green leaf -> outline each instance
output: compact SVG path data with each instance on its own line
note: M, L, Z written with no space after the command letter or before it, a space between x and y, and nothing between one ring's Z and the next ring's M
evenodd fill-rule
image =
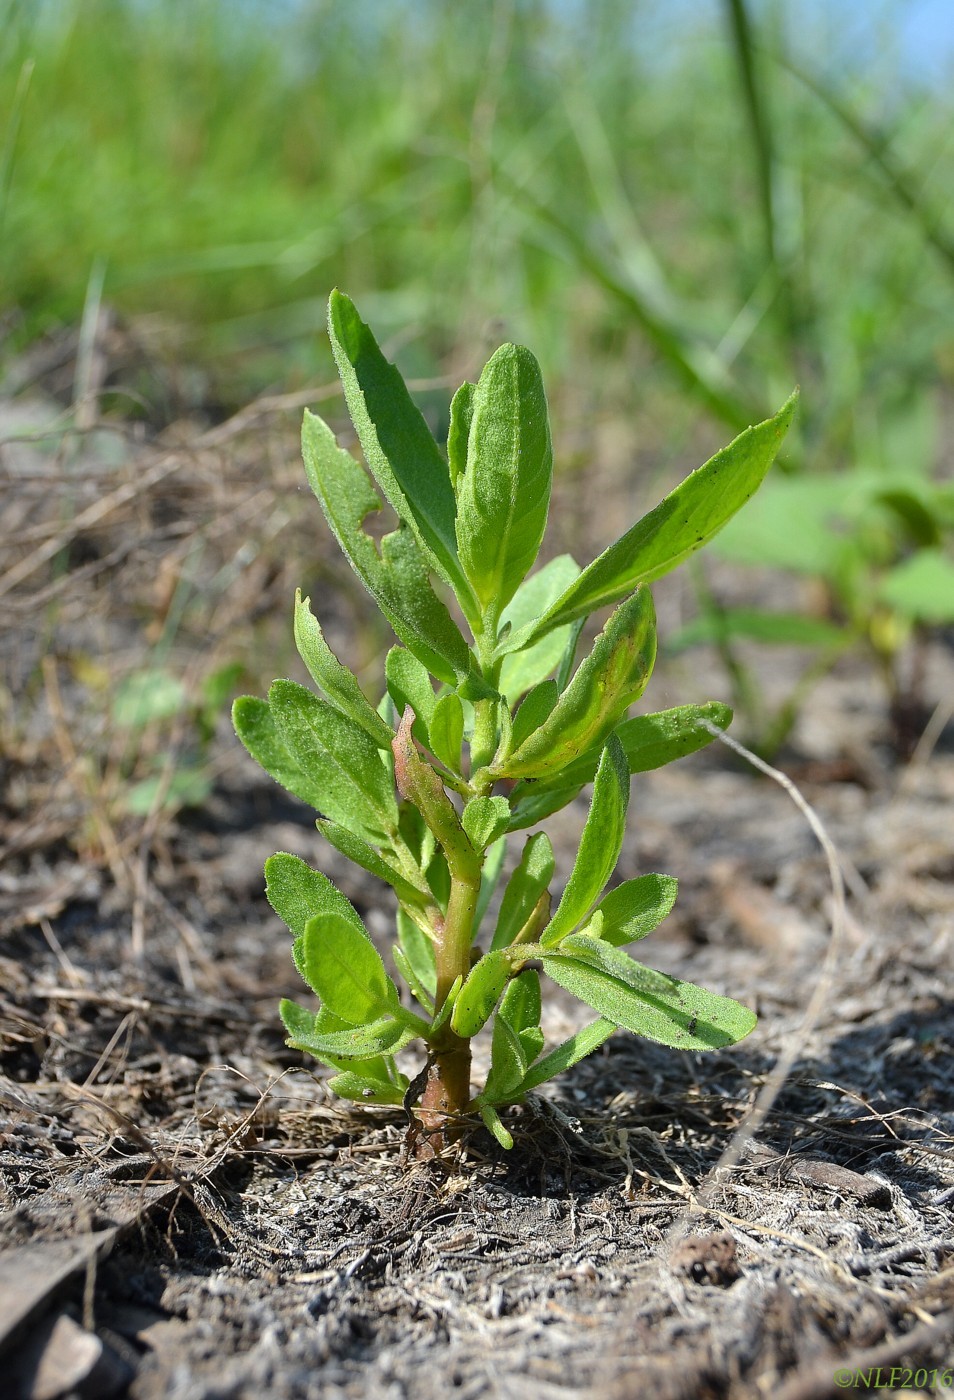
M320 913L307 921L303 936L303 966L306 979L324 1007L352 1025L371 1022L382 1016L396 1014L398 1003L397 988L388 975L380 955L363 928L358 929L350 918L336 911Z
M462 825L474 849L481 852L506 832L510 817L509 803L504 796L477 796L469 801L464 808L462 816Z
M699 1051L724 1047L736 1043L750 1033L757 1021L755 1014L740 1003L643 966L618 949L585 935L570 935L555 953L543 952L544 969L553 980L615 1024L654 1041L674 1048Z
M943 625L954 621L954 563L939 550L923 550L893 569L882 580L878 589L878 598L907 617L926 624Z
M402 715L409 704L415 716L414 733L421 743L428 744L430 724L437 700L427 668L408 650L401 647L394 647L388 652L385 662L387 689L398 715ZM392 732L390 743L395 738Z
M499 999L510 974L510 958L506 951L485 953L472 969L464 981L456 1001L451 1019L451 1026L456 1034L466 1039L476 1035L490 1017Z
M520 1037L506 1018L499 1014L495 1017L491 1048L491 1065L483 1092L479 1097L479 1101L491 1104L506 1100L522 1082L527 1072L527 1057Z
M655 929L670 913L677 897L678 883L673 877L657 874L647 874L624 882L604 896L594 912L592 924L598 923L598 930L589 926L583 932L592 933L615 947L642 939Z
M409 529L402 526L380 539L380 555L374 541L361 527L366 516L381 509L381 502L362 468L348 452L339 448L331 429L317 416L305 410L302 435L303 456L307 477L341 549L402 642L434 675L451 684L460 683L475 670L475 664L463 636L431 586L422 556Z
M397 833L398 818L397 807L389 775L376 746L363 729L303 686L288 680L276 680L269 689L269 706L288 749L297 763L317 783L321 791L320 810L333 820L355 828L363 835L391 837Z
M458 483L457 539L461 562L483 610L499 610L508 603L535 560L545 529L552 479L552 453L546 400L538 362L528 349L509 344L498 348L483 370L474 394L465 473Z
M474 619L477 610L458 556L455 523L457 507L447 464L396 367L383 356L372 334L348 297L335 289L329 299L328 324L331 343L348 406L369 469L399 518L409 525L425 557L455 591L466 616Z
M473 405L476 385L465 381L453 396L450 407L450 417L447 444L448 469L452 486L456 494L461 479L466 471L467 459L468 441L473 413Z
M429 1010L433 1014L437 980L434 943L403 908L397 910L397 924L399 948L394 950L396 955L398 951L402 952L414 979L413 983L408 979L412 989L421 1001L416 985L431 1004Z
M491 1105L486 1103L480 1103L479 1111L484 1124L499 1144L506 1150L511 1150L514 1144L512 1135L504 1126L499 1115Z
M591 805L581 838L574 866L555 915L539 940L546 946L555 946L582 921L605 886L618 860L625 830L625 820L629 797L630 776L621 744L615 735L610 735L596 774Z
M284 998L280 1004L280 1015L289 1034L286 1042L290 1047L302 1050L322 1060L369 1060L379 1055L395 1052L417 1037L418 1032L393 1016L384 1016L368 1024L355 1026L351 1029L321 1033L314 1030L315 1016L302 1007Z
M464 714L462 702L456 692L450 692L438 698L429 723L429 749L452 773L459 774L461 769L461 754L464 730Z
M310 773L305 772L290 752L268 702L257 697L246 696L237 698L232 707L233 726L240 740L251 755L270 776L288 791L317 810L323 806L324 795L321 785Z
M322 1064L334 1069L359 1072L364 1078L385 1083L393 1083L395 1072L394 1062L390 1054L379 1054L366 1058L356 1058L352 1056L338 1056L327 1053L319 1055L314 1052ZM313 1025L309 1031L306 1022L302 1021L307 1033L313 1038L341 1032L353 1032L355 1027L322 1005L313 1019ZM304 1015L305 1008L297 1008Z
M432 895L427 882L420 871L410 872L406 869L399 869L389 860L378 854L365 840L348 829L332 821L319 819L316 824L319 831L332 846L351 861L391 886L400 899L413 905L431 901Z
M547 835L541 832L527 838L520 862L512 874L504 892L492 944L493 950L509 946L527 923L542 893L547 889L555 868L553 848Z
M518 1087L517 1093L521 1095L533 1089L574 1065L597 1049L617 1029L616 1022L601 1017L577 1032L532 1066Z
M501 1002L498 1013L510 1026L518 1038L527 1064L532 1063L543 1049L544 1037L539 1023L541 1016L541 998L539 976L535 970L527 969L509 982Z
M615 731L623 746L631 773L650 771L697 751L713 741L713 736L706 727L706 723L725 729L731 721L732 710L720 702L709 702L700 706L689 705L629 719L618 725ZM511 795L512 816L509 830L531 826L568 804L595 775L601 753L601 749L593 749L550 777L537 781L518 782Z
M479 890L475 910L473 927L475 939L481 926L483 919L500 878L507 847L506 836L501 836L485 850Z
M282 919L296 939L303 938L308 921L316 915L333 913L349 921L364 938L368 936L360 916L342 892L323 874L312 869L299 857L279 851L265 862L266 896L275 913Z
M650 590L640 586L634 595L614 611L597 639L589 656L582 662L548 718L526 740L499 765L499 776L533 778L559 771L592 746L601 744L628 706L642 694L652 670L656 647L655 614Z
M501 641L498 651L504 657L500 675L500 689L512 707L520 695L551 674L560 663L571 632L571 626L554 629L534 645L519 651L510 650L509 641L537 621L580 574L579 567L570 555L565 554L555 558L524 580L502 615L502 626L510 626L510 634Z
M546 720L552 712L559 698L559 694L556 681L551 679L542 681L529 690L518 708L514 717L510 742L513 749L518 749Z
M774 460L794 415L798 396L796 391L773 418L743 431L736 439L693 473L583 571L531 630L525 642L533 641L555 628L626 596L639 583L647 583L667 573L709 541L754 494Z
M328 646L318 622L311 611L309 598L302 599L301 590L296 590L294 633L297 648L313 680L331 704L365 730L378 749L389 751L394 733L363 694L354 675L336 658Z
M354 1071L344 1071L328 1080L327 1087L337 1096L366 1103L386 1104L400 1106L408 1087L408 1081L405 1075L400 1076L397 1083L386 1080L373 1079Z

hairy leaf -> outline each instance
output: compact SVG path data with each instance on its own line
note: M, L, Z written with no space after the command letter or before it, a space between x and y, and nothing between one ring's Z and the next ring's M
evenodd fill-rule
M455 493L466 470L469 433L473 414L473 405L476 385L465 381L455 393L451 402L447 446L448 467L451 483Z
M458 483L457 538L461 562L484 612L491 608L497 614L509 601L536 558L546 524L552 477L552 457L547 406L539 366L529 349L506 344L496 351L482 372L474 394L465 473Z
M462 702L455 692L450 692L438 698L428 725L430 750L433 754L453 772L460 772L462 746L464 730L464 714Z
M529 919L542 893L547 889L555 868L553 848L547 835L541 832L527 838L520 862L512 874L504 892L492 944L493 949L506 947L510 945Z
M476 964L465 979L457 998L451 1020L451 1026L455 1033L464 1038L470 1038L480 1030L492 1014L510 974L510 958L502 951L486 953Z
M307 478L345 555L400 639L436 677L455 685L473 672L474 662L463 636L432 588L422 556L409 529L402 526L380 540L380 552L362 526L366 516L381 509L381 502L364 471L350 454L339 447L331 430L318 416L306 411L303 424L302 447Z
M454 589L468 618L477 616L473 598L458 556L455 523L457 507L448 467L422 415L411 398L399 371L383 356L369 327L361 320L350 298L335 290L329 299L328 322L332 347L347 402L369 468L397 515L410 526L418 545L430 563Z
M474 849L480 852L506 832L510 817L510 809L506 798L501 796L479 796L470 800L465 807L462 816L463 827Z
M305 770L291 753L267 700L256 697L244 696L235 700L232 709L233 726L240 740L251 755L270 776L289 792L317 810L322 808L324 795L321 785L309 771Z
M357 929L352 920L337 912L326 912L309 919L304 931L303 964L306 978L324 1007L351 1024L370 1022L386 1014L395 1014L398 1003L397 989L387 974L383 961L364 929Z
M624 882L604 896L594 912L592 923L584 932L591 933L611 945L619 947L646 937L668 916L676 900L678 884L674 878L658 874L647 874Z
M401 1106L408 1087L407 1076L401 1075L396 1083L389 1080L374 1079L355 1071L344 1071L328 1079L327 1088L337 1096L361 1102Z
M724 729L731 723L732 710L720 702L709 702L700 706L689 705L625 720L614 730L622 744L631 773L650 771L697 751L713 741L713 734L704 726L708 723ZM565 806L594 777L602 749L592 749L558 772L539 781L521 781L515 787L511 796L512 815L510 831L532 825Z
M560 626L628 595L638 583L647 583L666 574L710 540L754 494L774 460L794 416L798 396L796 390L774 417L746 430L686 479L582 572L579 577L529 630L525 644Z
M519 1096L526 1093L571 1067L597 1049L617 1028L616 1022L601 1018L578 1031L531 1067L518 1087Z
M656 648L655 615L650 591L642 587L611 615L588 657L581 664L547 719L499 766L500 776L531 778L558 772L594 745L601 744L630 704L642 694L652 670Z
M500 689L511 705L526 691L552 673L560 663L571 631L570 625L553 630L535 644L520 651L510 651L509 642L543 615L551 605L579 575L580 568L569 554L556 557L523 581L502 615L502 626L509 625L510 631L501 641L497 652L504 656L500 676Z
M288 1034L287 1045L302 1050L322 1060L368 1060L382 1054L394 1053L415 1038L418 1032L394 1016L385 1016L365 1025L356 1025L350 1029L320 1033L314 1029L315 1016L302 1007L286 999L280 1003L280 1014Z
M410 872L405 868L399 868L372 848L364 839L345 827L332 821L319 819L316 824L319 831L330 844L343 855L376 877L391 885L400 899L412 905L431 901L431 892L422 872L418 870Z
M625 819L629 798L630 776L621 744L615 735L610 735L596 774L591 805L581 838L574 866L555 915L540 940L545 946L555 946L583 920L602 891L618 860L625 829Z
M613 1023L664 1045L687 1050L706 1050L732 1045L749 1034L756 1024L756 1014L737 1002L641 965L622 951L585 935L570 935L555 953L543 953L544 970L556 982Z
M319 624L311 611L309 598L302 599L301 590L296 590L294 632L297 649L315 683L333 706L348 716L365 731L379 749L389 751L393 732L363 694L353 674L334 656L325 639Z
M269 692L269 706L289 751L302 768L318 783L321 791L320 810L333 820L354 828L363 835L390 837L396 835L398 820L397 805L387 771L380 759L377 747L362 728L304 687L286 679L273 682Z

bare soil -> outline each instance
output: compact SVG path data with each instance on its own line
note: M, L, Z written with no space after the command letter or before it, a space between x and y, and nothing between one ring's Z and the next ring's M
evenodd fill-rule
M284 931L263 900L262 860L275 849L299 853L337 879L385 947L392 911L379 886L320 846L309 815L254 769L221 719L209 735L187 712L129 734L110 713L119 679L149 665L185 676L193 691L219 664L241 662L250 691L295 668L287 625L294 586L305 586L337 652L370 679L383 638L302 487L287 400L217 425L91 420L82 434L58 432L58 369L42 364L1 406L4 787L0 825L0 1329L6 1396L197 1400L573 1396L822 1397L846 1392L834 1373L883 1367L883 1383L940 1395L944 1367L954 1367L954 1028L950 974L954 944L954 762L948 726L905 767L896 760L878 677L857 657L817 689L782 761L822 817L848 872L847 920L831 956L833 897L824 854L789 795L720 748L634 781L631 830L618 878L660 869L681 878L677 910L645 946L645 960L749 1002L762 1018L751 1038L731 1051L689 1057L622 1035L508 1116L518 1146L508 1155L476 1128L458 1154L427 1167L408 1153L405 1114L333 1102L318 1070L284 1046L275 1002L299 992ZM600 518L617 519L626 484L613 475L561 483L553 523L583 558L602 545ZM701 652L661 668L648 698L654 708L724 694L715 658ZM951 641L936 637L927 649L926 714L953 693ZM757 1132L739 1129L782 1055L793 1063ZM552 988L547 1027L554 1039L585 1019L586 1011ZM564 872L586 807L582 799L552 828ZM783 696L800 658L756 656L770 689ZM191 807L168 801L183 767L202 772L208 792ZM687 607L684 582L659 587L662 630ZM148 811L130 811L129 790L158 773L160 786ZM751 588L751 577L716 573L718 587ZM818 1016L806 1027L805 1010L820 979Z

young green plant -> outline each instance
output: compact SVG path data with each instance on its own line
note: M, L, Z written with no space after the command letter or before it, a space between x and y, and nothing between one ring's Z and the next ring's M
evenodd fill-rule
M355 909L327 878L288 853L266 862L267 896L292 933L295 966L319 999L319 1011L285 1000L280 1007L289 1042L336 1071L329 1086L342 1097L411 1107L420 1093L420 1118L431 1150L454 1138L469 1114L477 1113L502 1145L513 1143L499 1111L594 1050L618 1027L680 1049L703 1050L730 1045L750 1033L756 1016L739 1003L642 965L625 950L664 920L676 897L676 880L650 872L606 890L621 851L632 776L704 747L731 712L715 702L627 718L650 678L657 646L650 583L706 543L756 490L775 456L794 412L794 395L774 418L744 431L583 570L566 554L532 573L547 519L553 466L547 407L538 363L527 349L505 344L452 401L446 457L351 301L336 291L328 304L330 338L367 472L314 413L304 416L303 453L307 477L339 544L399 639L385 659L386 695L375 708L327 643L307 599L295 599L294 638L318 692L288 680L274 681L267 699L243 697L234 704L235 729L249 751L278 782L318 811L317 828L336 849L391 887L398 903L393 963L417 1005L406 1004ZM545 831L527 835L491 926L487 914L511 838L567 805L591 782L593 795L570 876L557 899L551 893L555 855ZM597 1018L544 1055L540 973L590 1006ZM471 1092L471 1041L490 1025L492 1065L482 1090ZM398 526L376 543L363 527L384 496L398 517ZM612 609L586 658L574 664L579 635L590 613ZM395 1057L413 1043L426 1049L426 1071L410 1083ZM470 634L463 633L447 605L449 589Z

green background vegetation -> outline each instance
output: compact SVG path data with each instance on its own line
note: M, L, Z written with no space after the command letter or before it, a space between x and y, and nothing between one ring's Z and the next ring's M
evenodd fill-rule
M588 466L589 435L574 450L573 425L625 421L659 468L685 451L703 420L708 444L770 413L799 383L804 407L782 471L856 474L859 488L767 502L761 545L739 537L734 549L749 562L773 563L794 519L789 551L824 578L838 622L892 654L908 641L911 623L954 620L949 538L954 515L943 421L954 369L954 130L949 89L907 67L895 39L903 4L871 6L873 38L846 64L845 30L859 24L855 8L733 0L706 5L662 0L497 0L451 5L439 0L270 0L0 0L0 276L6 363L101 298L149 341L196 368L192 407L225 414L261 391L292 389L333 378L322 318L331 286L347 289L408 378L473 374L504 337L530 344L541 361L558 428L557 467ZM759 634L749 620L709 621L708 640ZM929 564L897 586L887 573L927 550ZM148 414L163 418L147 378L133 387ZM435 429L446 428L447 392L429 398ZM823 534L852 548L809 548Z

